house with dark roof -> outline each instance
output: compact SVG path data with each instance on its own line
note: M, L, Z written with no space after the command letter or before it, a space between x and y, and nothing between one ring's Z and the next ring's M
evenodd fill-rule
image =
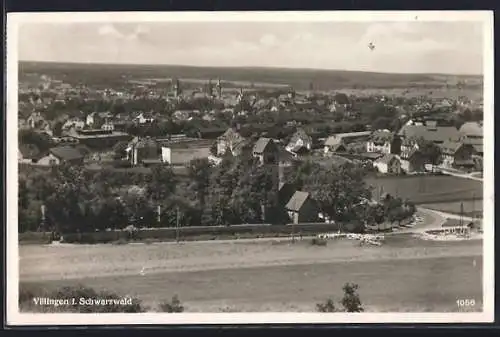
M84 160L84 154L78 149L74 147L70 146L61 146L49 149L49 153L45 156L41 158L37 161L37 164L47 166L58 165L64 163L69 163L75 165L82 165Z
M21 144L19 145L18 154L18 162L21 163L27 163L29 164L34 163L40 159L43 155L40 151L35 145L31 144Z
M258 158L259 162L264 165L269 164L277 164L279 161L279 148L273 140L269 138L262 137L258 139L253 148L252 153L255 158Z
M462 142L458 141L447 141L440 145L443 162L442 160L442 166L451 168L464 167L473 167L475 164L473 158L475 152L474 147L470 144L466 144Z
M461 141L465 144L469 144L473 146L475 151L478 156L483 156L483 127L482 123L476 122L468 122L463 124L459 130L461 137Z
M301 191L296 191L285 206L285 208L293 224L313 222L317 221L318 217L318 208L316 203L311 197L309 193Z
M373 162L373 166L377 168L380 173L389 174L400 174L401 172L401 163L399 159L396 155L390 154L385 154L384 156L377 159Z
M339 150L339 145L342 144L346 148L348 144L356 143L360 142L364 143L369 139L371 135L371 131L365 131L361 132L341 133L330 136L327 138L324 144L324 153L327 154L335 152L339 152L346 151L341 148Z
M416 142L421 139L423 139L427 141L431 141L438 145L444 142L449 140L454 141L458 141L460 137L459 131L453 126L439 126L435 123L431 121L427 121L426 125L406 125L402 127L398 133L398 136L402 137L403 143L409 143Z

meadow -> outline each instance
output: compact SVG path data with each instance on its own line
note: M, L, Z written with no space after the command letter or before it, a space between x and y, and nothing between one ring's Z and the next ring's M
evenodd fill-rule
M66 286L83 285L96 289L139 298L147 306L153 307L177 294L188 311L314 311L315 304L331 297L340 300L342 284L355 281L360 287L359 293L367 311L457 311L456 298L475 297L478 311L481 307L482 241L454 242L423 241L406 234L389 238L383 247L361 246L353 241L334 241L325 246L312 246L308 240L295 242L268 240L257 242L203 242L150 244L106 245L89 246L85 245L54 245L20 246L20 280L24 285L48 290Z
M382 193L388 193L394 196L398 196L404 199L408 199L417 204L446 203L468 201L476 200L476 202L482 200L483 192L482 182L473 180L444 175L437 175L433 176L415 176L393 177L366 177L367 184L374 187L373 194L376 199L382 186Z
M432 203L421 205L426 208L454 214L460 214L461 204L463 205L463 216L469 216L482 217L483 211L483 200L477 200L473 201L469 199L468 201L458 202L452 202Z

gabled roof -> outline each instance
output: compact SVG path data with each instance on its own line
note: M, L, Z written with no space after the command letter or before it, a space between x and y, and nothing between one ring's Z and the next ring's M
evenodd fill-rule
M416 140L422 138L428 141L437 142L443 142L447 140L458 140L460 134L456 128L452 126L440 126L432 127L421 125L404 125L397 134L407 140L412 139Z
M228 128L222 135L218 137L218 140L223 140L227 142L233 142L231 143L239 142L245 139L241 136L239 132L238 132L233 128Z
M359 132L341 133L328 137L324 144L327 146L333 146L338 144L342 142L344 139L354 137L363 137L371 135L371 131L362 131L364 132Z
M483 137L483 126L476 122L465 122L461 127L459 131L462 135L469 136Z
M19 151L25 159L32 159L37 157L40 153L40 151L35 145L31 144L20 144L19 147Z
M258 139L254 146L253 151L255 153L263 153L266 149L273 141L269 138L266 138L262 137Z
M442 143L444 144L440 144L440 147L443 153L446 154L454 154L464 145L462 142L450 141L446 141Z
M309 193L301 191L296 191L293 195L288 202L285 207L287 210L294 211L298 212L303 206L306 201L309 197Z
M300 139L301 139L305 142L311 142L312 144L312 137L309 135L307 133L304 129L300 128L298 128L291 138L290 142L289 143L291 144L296 142Z
M79 150L73 147L69 146L60 146L62 147L58 147L52 148L48 151L56 157L62 160L68 160L82 159L84 156Z
M335 136L329 136L326 140L324 144L326 146L330 146L332 147L338 145L342 143L342 139Z

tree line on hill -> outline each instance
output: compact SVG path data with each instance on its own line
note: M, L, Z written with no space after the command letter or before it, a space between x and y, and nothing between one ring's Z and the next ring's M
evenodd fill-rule
M207 159L192 160L187 169L187 177L176 176L171 167L162 165L152 168L150 173L105 168L95 171L83 167L62 165L44 169L35 169L25 172L20 167L19 190L19 232L37 231L42 224L41 206L45 205L45 222L42 226L62 233L90 232L109 229L122 229L130 225L137 227L168 227L206 225L225 225L251 223L285 223L289 221L278 195L276 171L260 165L249 155L234 157L227 155L218 166L212 166ZM399 221L415 212L409 203L396 198L390 198L381 205L365 202L371 198L371 187L364 182L365 170L356 164L348 163L337 166L321 166L311 162L295 163L286 173L289 181L297 190L309 192L318 205L321 212L328 215L333 221L358 223L361 228L365 222Z

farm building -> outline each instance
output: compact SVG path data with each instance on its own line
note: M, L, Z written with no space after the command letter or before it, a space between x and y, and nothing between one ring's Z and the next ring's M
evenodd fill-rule
M416 143L420 139L433 142L436 144L441 144L449 140L456 141L460 138L460 134L458 130L453 126L437 126L435 122L428 121L426 125L406 125L401 128L397 135L401 137L404 143Z
M451 141L447 141L440 145L442 154L443 161L442 165L445 167L473 167L474 165L473 154L475 153L474 148L471 144L465 144L461 142Z
M39 165L49 166L54 165L58 165L62 163L68 163L76 165L80 165L83 164L84 157L85 155L78 149L74 147L68 146L62 146L60 147L56 147L50 149L48 154L37 161L38 166Z
M309 193L301 191L296 191L292 196L286 205L285 208L291 220L294 224L303 223L313 222L317 221L318 214L318 210L315 202L310 197Z
M187 165L191 160L198 159L209 158L210 152L211 142L206 140L190 140L192 141L181 142L162 145L161 150L161 158L162 162L167 163L171 165Z
M69 137L75 138L79 143L87 146L90 148L100 149L107 148L111 148L120 141L129 141L132 137L128 134L124 132L103 130L99 129L83 130L75 130L71 129L67 134L68 138Z
M483 156L483 128L482 123L472 122L468 122L463 124L459 131L461 135L461 141L465 144L469 144L473 146L475 151L478 156Z
M342 133L334 135L327 138L325 142L324 153L326 154L334 152L345 152L346 145L358 142L366 142L370 138L371 132L369 131L362 132Z

